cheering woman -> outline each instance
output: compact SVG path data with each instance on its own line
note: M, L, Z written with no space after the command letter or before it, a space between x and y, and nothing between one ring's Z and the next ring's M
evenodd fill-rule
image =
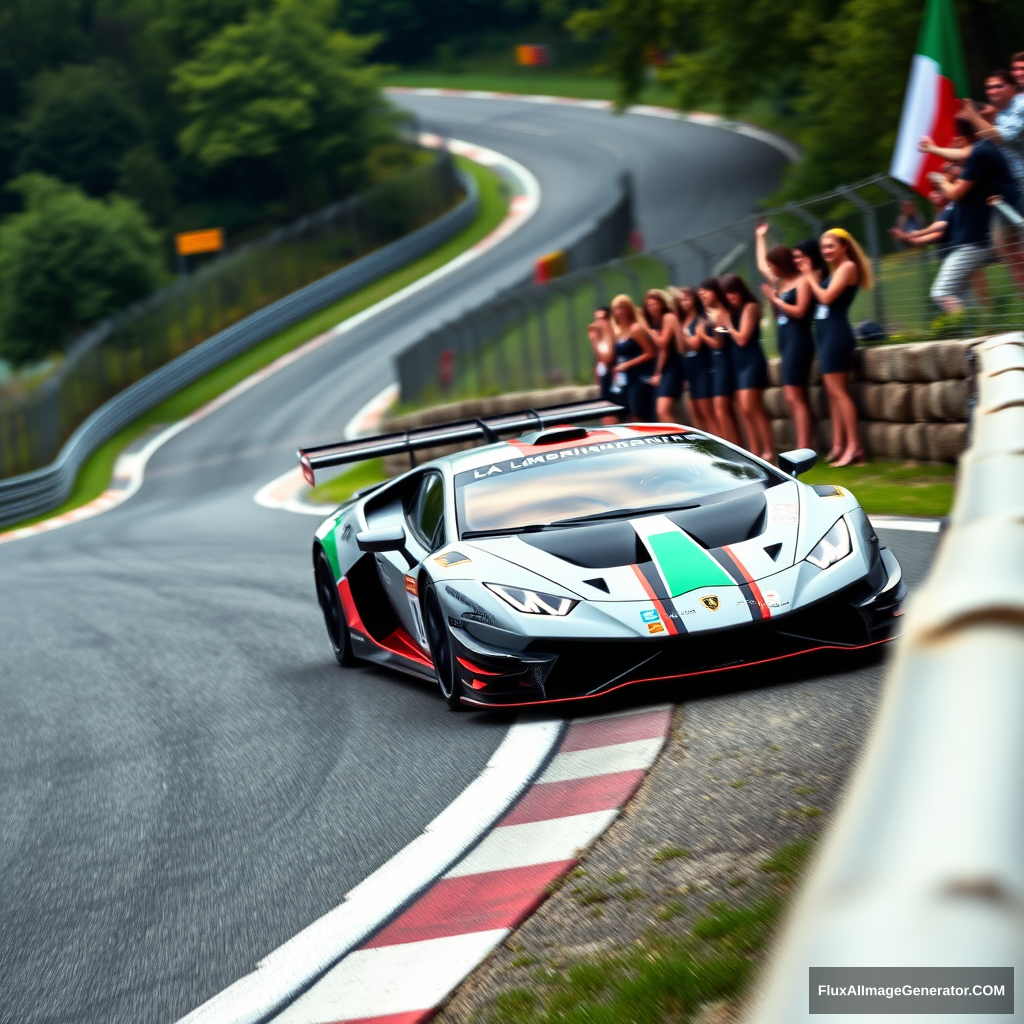
M775 309L784 394L795 428L797 447L813 448L813 419L807 397L807 390L814 347L811 330L812 298L810 286L797 268L792 249L780 244L766 251L767 223L756 227L756 252L758 268L769 283L761 285L761 291Z
M689 394L689 417L694 426L713 433L717 431L713 402L714 386L711 349L705 340L707 325L704 309L695 289L687 286L674 290L681 322L681 333L684 347L683 368Z
M820 241L821 252L830 272L825 280L818 282L809 258L805 256L798 261L798 266L818 305L814 314L816 338L823 381L829 401L833 428L833 442L829 460L837 466L863 465L864 452L860 441L857 410L849 391L848 374L851 369L856 340L847 314L859 287L870 289L873 285L873 274L870 262L858 243L844 228L833 228L823 234Z

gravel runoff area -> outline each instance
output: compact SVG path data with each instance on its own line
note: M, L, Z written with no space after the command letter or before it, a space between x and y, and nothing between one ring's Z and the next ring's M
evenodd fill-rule
M780 847L823 830L862 747L879 701L886 657L864 652L828 660L817 655L772 669L727 676L675 708L672 734L646 781L619 819L584 857L577 872L460 987L435 1019L444 1024L466 1024L491 1020L496 998L514 988L544 992L539 976L564 970L581 959L620 952L653 932L682 936L712 902L748 903L766 892L772 883L760 867ZM918 583L929 560L934 539L889 536L884 538L902 560L912 547L908 584ZM703 1015L700 1024L724 1024L733 1020L735 1007L716 1005ZM678 700L678 692L644 693L643 700Z

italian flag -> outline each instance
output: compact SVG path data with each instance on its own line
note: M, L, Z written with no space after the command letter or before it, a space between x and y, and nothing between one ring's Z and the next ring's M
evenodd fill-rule
M960 108L960 99L969 95L969 83L953 0L928 0L912 65L890 172L893 177L906 183L924 195L933 190L925 176L941 167L943 160L917 151L920 137L929 135L938 146L948 146L954 136L954 118Z

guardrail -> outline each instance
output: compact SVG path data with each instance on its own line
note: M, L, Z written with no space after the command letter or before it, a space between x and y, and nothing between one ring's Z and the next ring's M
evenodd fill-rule
M57 371L45 381L22 392L9 382L0 387L0 478L30 471L49 463L77 426L94 410L123 389L220 331L365 255L433 221L459 201L459 187L448 152L429 153L429 162L236 248L89 329L70 345Z
M885 683L882 705L862 761L835 822L797 900L746 1019L751 1024L788 1024L809 1017L809 967L1024 966L1024 779L1021 756L1024 685L1024 332L990 338L975 345L977 370L971 444L961 457L956 502L929 579L909 604L905 631Z
M992 262L975 277L978 303L957 312L942 312L928 295L943 255L936 249L904 249L885 229L895 225L905 202L915 203L919 218L927 219L920 198L887 176L876 176L816 197L751 215L729 225L583 271L575 269L599 261L573 262L569 275L522 287L449 323L407 350L397 360L402 402L421 404L455 400L512 390L592 382L594 361L586 331L595 307L605 305L616 292L626 291L639 300L646 288L697 284L704 278L733 271L745 277L756 294L761 278L754 261L754 226L763 219L770 223L769 243L795 245L809 237L817 239L827 226L844 226L863 243L876 268L876 287L856 295L850 315L866 340L912 342L934 339L974 337L1016 327L1024 320L1024 301L1005 262ZM1021 238L1015 255L1002 258L1024 263L1024 221L1004 203L995 205L998 211ZM777 352L774 317L764 316L761 333L769 355ZM620 256L625 246L624 237L618 249L606 255Z
M15 477L0 480L0 527L49 510L64 502L70 493L80 466L97 447L156 405L224 363L297 322L424 255L458 233L474 220L479 206L478 188L473 177L456 171L466 195L463 200L436 220L233 324L125 389L96 410L76 429L49 466Z

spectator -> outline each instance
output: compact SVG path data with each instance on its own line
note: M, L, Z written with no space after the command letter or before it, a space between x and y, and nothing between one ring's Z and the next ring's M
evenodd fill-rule
M683 367L688 389L689 421L699 428L713 433L717 432L714 408L714 370L712 362L712 350L706 341L707 322L704 309L696 290L691 287L682 287L675 291L679 313L684 349Z
M718 317L727 316L728 302L717 279L709 278L701 283L696 291L708 318L708 324L698 326L703 341L710 348L713 371L713 407L716 433L727 441L739 445L740 441L734 410L735 380L731 351L734 343L730 329L726 326L715 326Z
M805 259L809 260L815 279L819 283L828 276L828 267L821 254L821 250L818 241L812 238L808 238L792 247L792 251L795 262Z
M830 270L830 276L820 283L816 279L810 259L803 255L797 264L818 304L815 314L817 344L823 382L829 401L833 435L832 446L828 459L838 467L863 464L864 455L859 436L858 412L849 391L848 374L851 368L856 339L848 319L848 311L860 286L870 290L873 284L873 274L870 262L855 239L843 228L834 228L822 234L821 253Z
M684 382L682 359L682 336L674 299L666 292L660 289L650 289L645 295L644 314L650 335L658 351L656 370L651 382L656 389L656 417L659 422L671 423L676 421L675 406L682 394Z
M614 343L610 325L610 311L608 307L599 307L594 314L594 321L588 326L588 333L595 360L595 377L599 386L600 397L605 400L610 400L611 374L611 366L614 360Z
M791 248L779 244L766 252L767 224L759 224L756 229L756 255L758 267L768 283L761 285L762 292L775 309L777 326L778 345L781 357L781 375L785 398L794 424L797 447L814 448L813 419L807 397L810 369L814 354L814 343L811 329L812 301L810 286L797 269Z
M648 332L641 322L635 305L629 295L619 294L611 302L611 322L609 330L614 341L614 355L613 376L610 391L611 399L621 405L633 420L648 422L653 419L653 391L648 378L655 366L656 350Z
M979 139L974 121L959 114L956 123L969 148L969 154L956 182L952 182L937 172L929 176L946 201L957 203L955 238L949 239L952 246L942 265L931 290L932 299L946 311L960 310L969 302L968 280L974 271L984 266L988 259L990 212L988 201L992 196L1002 196L1012 205L1017 206L1018 194L1003 152L991 142Z
M897 231L908 234L919 230L925 226L920 215L915 201L911 199L904 199L900 205L900 212L897 217L894 229L890 232L896 240L899 248L906 248L905 243L893 232Z
M1024 51L1012 55L1009 62L1009 68L1011 76L1017 88L1020 92L1024 92Z
M990 192L986 200L997 194L1022 213L1021 199L1024 194L1024 97L1009 72L997 69L988 75L985 82L986 97L994 113L994 124L969 100L965 100L959 118L964 123L968 123L975 129L971 139L998 146L1006 162L1013 183L1012 198L1006 190ZM992 222L992 242L999 257L1008 267L1019 291L1024 295L1024 257L1016 230L999 215L990 215ZM922 150L953 160L967 162L973 149L971 144L959 149L937 147L926 136L921 143Z

